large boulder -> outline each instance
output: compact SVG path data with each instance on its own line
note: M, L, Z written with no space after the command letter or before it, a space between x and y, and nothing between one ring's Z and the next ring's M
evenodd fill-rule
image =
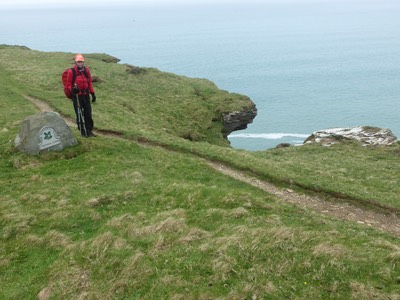
M329 146L333 144L341 143L352 140L359 142L362 146L375 145L391 145L397 141L397 137L388 129L375 127L365 126L355 126L357 127L343 128L334 128L317 131L315 132L304 141L304 144L313 143L320 143L325 146Z
M46 112L30 116L23 120L20 130L15 139L15 146L21 151L30 154L37 154L44 151L58 151L62 150L66 147L75 145L78 143L68 126L58 113L54 112Z

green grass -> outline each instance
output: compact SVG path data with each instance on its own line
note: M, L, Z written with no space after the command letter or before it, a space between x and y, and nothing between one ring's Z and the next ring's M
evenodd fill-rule
M276 150L255 154L261 158L272 160L288 172L285 176L292 181L307 189L326 192L332 194L340 194L346 198L351 198L364 204L373 203L399 211L400 207L399 197L400 189L398 183L400 179L400 148L398 144L388 147L363 147L353 144L347 144L328 147L315 146L299 147L281 151Z
M150 69L143 75L150 77L132 82L123 65L102 62L103 55L88 56L95 74L105 80L98 88L99 101L94 107L96 124L103 129L119 130L125 133L125 139L102 136L92 139L81 139L74 130L80 144L62 151L30 156L15 150L14 143L21 119L38 111L21 95L30 94L46 101L65 115L72 115L72 107L63 98L61 87L51 88L59 79L56 68L61 72L70 53L45 53L0 46L0 79L4 87L0 91L0 299L37 299L38 293L46 288L53 299L255 299L400 299L400 243L398 238L358 224L340 221L285 203L258 189L220 174L209 167L202 158L224 162L234 167L280 184L312 191L343 194L364 204L368 199L392 208L398 208L399 147L364 148L351 144L328 148L311 146L253 152L230 149L220 136L220 124L211 125L210 133L203 129L204 116L215 116L215 112L229 109L224 102L229 93L217 90L209 81L184 78ZM174 97L189 99L195 86L197 95L203 90L203 101L173 102ZM199 137L197 143L181 137L189 123L192 135ZM112 98L105 97L117 81L121 84ZM34 79L28 80L36 72L38 78L47 78L49 83L41 85ZM236 95L238 102L230 108L239 107L246 98ZM175 112L185 116L183 120L176 120ZM132 123L126 122L126 116L131 116ZM159 102L153 106L147 105L151 101Z
M210 81L203 79L193 79L169 73L164 73L152 68L143 68L143 73L135 74L128 72L130 68L126 65L104 62L110 56L94 54L85 55L86 63L90 68L93 75L98 77L99 81L94 84L98 101L94 105L93 112L96 128L129 132L151 132L158 135L165 133L184 138L197 141L209 141L227 146L226 141L222 138L220 118L219 113L250 107L251 103L247 97L220 90ZM47 53L11 47L5 47L1 50L2 66L10 75L11 80L22 82L27 93L38 98L43 99L64 115L73 116L71 105L62 92L61 79L61 72L72 65L72 54L62 53ZM19 64L13 63L14 58L18 58Z

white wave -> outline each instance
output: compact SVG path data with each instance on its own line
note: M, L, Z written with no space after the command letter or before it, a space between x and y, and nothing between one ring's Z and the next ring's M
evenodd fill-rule
M310 134L306 134L286 133L234 133L236 134L231 134L227 137L232 138L249 138L268 139L272 139L272 140L285 138L289 137L296 138L300 138L304 139L310 136Z

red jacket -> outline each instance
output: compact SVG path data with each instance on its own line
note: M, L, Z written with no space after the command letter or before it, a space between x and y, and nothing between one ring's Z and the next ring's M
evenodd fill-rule
M92 82L92 79L89 67L85 67L80 70L79 71L76 65L73 68L75 69L76 73L75 83L78 87L80 91L78 95L87 94L87 90L90 93L95 93ZM69 68L67 75L67 89L72 92L73 84L73 71ZM86 69L86 73L87 77L85 75L84 69Z

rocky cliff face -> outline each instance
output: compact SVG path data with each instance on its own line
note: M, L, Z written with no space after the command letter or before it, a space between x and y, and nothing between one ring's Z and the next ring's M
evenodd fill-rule
M388 129L384 129L376 127L364 126L355 126L357 127L345 128L335 128L317 131L315 132L304 141L305 144L312 143L320 143L325 146L329 146L333 144L341 143L345 141L353 140L359 142L362 146L375 145L391 145L397 141L397 137Z
M223 132L225 138L232 132L234 131L246 129L248 124L252 123L257 114L257 109L254 103L252 103L250 107L244 108L241 110L222 114L223 122L224 127Z

